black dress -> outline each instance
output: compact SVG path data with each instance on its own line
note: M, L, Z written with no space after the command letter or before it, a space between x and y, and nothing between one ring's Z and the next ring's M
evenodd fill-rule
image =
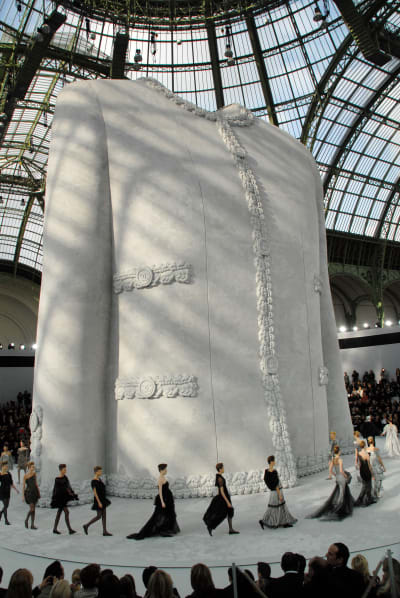
M365 458L364 460L359 453L358 457L360 465L360 470L359 470L362 483L361 491L359 496L355 502L355 506L362 506L366 507L376 502L376 499L372 495L372 477L368 462Z
M234 510L233 507L228 507L225 499L223 498L221 490L223 489L227 501L231 503L230 495L226 486L226 482L223 476L217 473L216 476L215 485L218 489L218 494L214 496L203 518L204 523L206 524L207 528L214 529L227 517L233 518L234 514Z
M176 516L173 495L169 488L169 483L167 482L162 485L162 491L163 501L165 504L165 508L163 508L161 502L159 494L157 494L154 500L155 509L151 517L138 533L133 533L126 537L129 539L139 540L156 535L167 536L175 535L180 532Z
M0 500L5 500L10 499L11 487L13 484L13 480L12 475L8 472L5 474L0 474Z
M72 500L78 500L78 497L73 491L66 475L62 477L56 477L55 479L52 497L51 504L51 508L62 509L67 506L67 503Z
M39 498L39 494L36 483L36 474L25 480L25 494L24 492L25 501L28 505L32 504L36 504Z
M102 509L99 506L95 496L93 504L92 509L97 511L102 510L109 506L112 502L106 498L106 488L104 484L101 479L93 479L91 482L92 489L96 489L97 495L102 505Z

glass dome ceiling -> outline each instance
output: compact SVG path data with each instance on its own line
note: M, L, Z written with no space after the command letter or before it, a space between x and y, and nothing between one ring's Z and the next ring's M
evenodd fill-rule
M59 90L74 80L124 76L130 79L146 76L155 78L181 96L209 110L235 102L245 105L261 118L267 119L297 138L309 148L318 163L325 190L326 224L328 230L399 242L400 190L400 0L330 0L266 0L262 2L169 0L63 0L56 3L45 0L3 0L0 9L0 262L14 268L28 266L40 272L42 265L42 238L46 168L54 109ZM362 25L360 31L343 9L343 5L352 6ZM365 52L365 34L375 48L375 54Z

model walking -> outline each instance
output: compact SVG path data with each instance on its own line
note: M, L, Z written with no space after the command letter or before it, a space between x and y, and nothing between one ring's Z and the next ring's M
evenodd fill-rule
M335 446L337 446L338 445L336 437L336 432L332 431L330 433L330 441L331 445L330 446L329 465L329 474L328 479L332 479L332 476L330 466L331 462L333 461L334 455Z
M239 534L239 532L233 528L232 521L234 514L234 508L232 507L230 494L227 488L225 479L222 474L224 473L224 463L217 463L216 468L217 472L216 476L215 485L218 489L218 493L212 500L203 518L203 520L206 525L209 535L212 536L212 532L226 517L228 521L229 534Z
M34 462L31 461L27 464L28 468L28 472L24 476L23 481L22 494L22 498L29 506L29 510L27 516L25 520L25 527L28 528L29 523L29 519L31 519L31 529L36 530L35 523L35 514L36 504L40 497L40 492L39 488L37 484L36 474Z
M0 521L3 514L4 514L5 524L10 525L7 514L8 507L10 502L11 488L13 488L19 494L19 490L15 487L11 473L9 473L8 468L8 462L3 462L1 466L0 481L0 499L3 504L3 508L0 512Z
M176 517L173 494L169 488L169 484L166 479L167 469L167 464L158 464L159 475L158 482L158 493L154 499L155 508L152 516L139 532L128 535L127 538L130 539L140 540L152 536L157 535L169 537L174 535L180 532Z
M27 470L28 462L29 450L25 445L24 441L20 439L20 446L18 449L18 457L17 461L18 471L18 485L20 482L20 472L23 471L25 475Z
M366 449L365 441L360 441L360 449L358 453L358 457L360 466L360 475L362 482L362 487L359 496L355 502L355 506L363 506L365 507L376 502L375 498L372 495L372 478L374 477L369 455Z
M3 463L7 463L8 467L8 471L12 471L13 469L14 462L12 454L9 448L8 444L4 444L3 449L3 451L0 456L0 462Z
M78 500L78 496L73 491L70 485L70 483L66 475L67 467L65 464L60 464L59 469L60 475L55 478L52 497L51 506L53 508L58 508L54 524L53 531L54 534L60 534L57 528L59 523L62 512L64 512L67 527L70 535L76 533L72 528L70 524L69 511L66 504L72 500Z
M376 499L380 498L382 490L383 474L386 470L386 469L380 455L379 449L375 445L373 437L369 435L368 440L368 453L370 457L370 463L372 467L374 478L373 491L373 495Z
M388 422L385 426L381 436L386 435L385 450L389 457L400 457L400 443L398 437L398 431L396 425L392 421L392 417L388 417Z
M105 485L101 479L102 469L100 466L94 466L94 477L91 482L91 486L93 490L94 498L92 509L97 511L97 515L86 524L83 525L84 532L88 536L88 529L90 525L101 519L102 520L103 536L112 536L112 534L107 531L106 522L106 509L112 502L106 498L106 489Z
M263 530L265 526L270 528L287 527L292 527L297 521L297 519L291 515L286 505L278 473L275 468L275 457L272 455L267 458L268 466L264 473L264 481L270 491L268 507L263 517L264 518L258 521Z
M354 503L354 499L350 492L349 485L351 478L350 474L343 469L343 462L340 455L340 449L337 445L334 450L334 458L330 466L330 473L334 475L336 480L335 487L333 491L325 503L315 512L306 518L321 518L324 520L340 520L352 514Z

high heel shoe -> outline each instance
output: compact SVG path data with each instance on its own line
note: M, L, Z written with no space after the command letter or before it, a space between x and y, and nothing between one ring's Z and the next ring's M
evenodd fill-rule
M207 530L210 536L212 537L212 528L208 526L207 525Z
M262 529L263 531L264 529L264 524L262 520L259 520L259 523Z

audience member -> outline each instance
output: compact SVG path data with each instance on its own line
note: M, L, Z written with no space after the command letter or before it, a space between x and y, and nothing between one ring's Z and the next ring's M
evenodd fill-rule
M7 592L7 598L32 598L32 590L33 578L32 574L29 570L25 569L17 569L12 575L9 584Z
M391 584L389 572L389 562L388 558L385 558L383 564L382 570L383 570L382 582L377 591L377 596L381 598L392 598L391 588ZM400 564L398 560L392 558L392 562L394 578L394 593L396 597L400 596Z
M298 594L301 590L303 583L303 573L299 573L299 559L297 554L290 552L283 553L281 560L281 568L285 574L279 578L271 579L270 585L268 594L270 598L290 598Z
M206 565L199 563L191 567L191 585L193 589L193 593L186 597L188 598L213 598L218 595L223 593L215 588L210 569Z
M4 598L6 595L7 591L8 590L4 588L0 588L0 598ZM0 585L2 582L3 574L3 570L1 566L0 567Z
M98 564L90 564L80 570L80 577L82 588L74 594L74 598L96 598L98 594L98 586L100 575L100 568Z
M63 579L64 580L59 580L55 582L51 589L50 598L72 598L72 591L70 585L67 580Z
M136 586L135 581L132 575L127 574L120 578L121 591L123 598L141 598L136 592Z
M330 580L337 596L341 598L361 598L365 587L364 581L362 575L358 572L347 567L347 563L350 555L348 548L345 544L338 542L330 545L326 556L327 561L331 568L330 575Z
M257 574L258 578L256 584L259 589L264 593L268 595L268 591L271 583L271 568L269 564L265 562L257 562Z
M173 587L172 580L169 574L164 571L160 569L156 569L149 579L148 586L148 590L146 594L146 598L174 598Z

